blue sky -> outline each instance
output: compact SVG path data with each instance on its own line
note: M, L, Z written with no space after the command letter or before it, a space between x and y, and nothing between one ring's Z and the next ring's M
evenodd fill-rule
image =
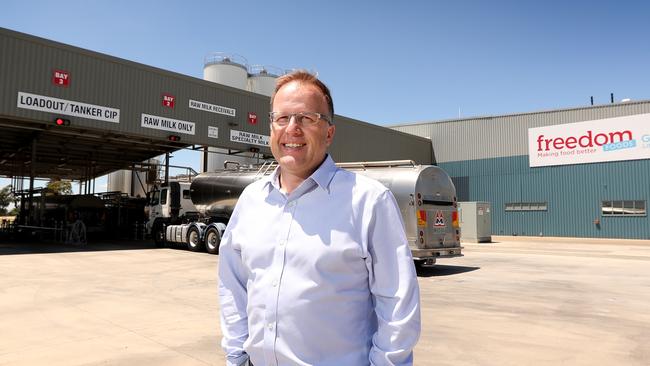
M333 91L336 113L380 125L438 120L483 115L494 115L589 105L590 95L599 104L609 103L610 93L617 99L650 99L650 1L557 1L478 1L290 1L133 1L115 0L53 1L4 0L0 14L0 26L76 46L200 78L204 56L214 50L244 55L251 64L271 65L285 69L304 68L317 71ZM176 158L198 167L198 157L180 152Z

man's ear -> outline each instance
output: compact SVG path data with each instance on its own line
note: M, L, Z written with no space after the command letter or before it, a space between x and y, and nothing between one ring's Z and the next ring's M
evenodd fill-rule
M327 146L330 146L333 140L333 138L335 134L335 125L329 125L327 130L326 143Z

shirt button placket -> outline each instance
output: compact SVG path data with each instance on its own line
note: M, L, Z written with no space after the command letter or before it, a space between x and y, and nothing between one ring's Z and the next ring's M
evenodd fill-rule
M272 360L268 365L275 365L275 342L277 338L277 323L279 319L277 317L277 306L279 302L280 286L280 281L285 263L286 251L289 235L290 237L291 226L296 205L296 200L286 203L280 226L284 228L283 236L278 242L273 263L273 279L271 283L273 290L269 291L272 295L269 304L267 304L267 322L265 332L265 342L268 346L267 351L270 353L266 359Z

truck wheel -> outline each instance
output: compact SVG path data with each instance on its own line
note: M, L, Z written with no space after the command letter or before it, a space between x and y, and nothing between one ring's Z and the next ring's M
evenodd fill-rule
M433 266L436 263L435 258L428 258L430 259L422 260L414 260L414 262L416 269L420 269L429 268Z
M190 251L199 252L197 251L202 251L204 246L200 239L200 234L198 228L194 227L192 227L188 230L187 239L187 246Z
M156 246L156 247L160 248L164 247L165 243L165 234L163 226L164 225L160 222L156 222L153 224L152 233L153 239Z
M219 250L219 246L221 238L221 234L216 228L210 227L207 231L205 237L205 244L207 252L211 254L218 254Z

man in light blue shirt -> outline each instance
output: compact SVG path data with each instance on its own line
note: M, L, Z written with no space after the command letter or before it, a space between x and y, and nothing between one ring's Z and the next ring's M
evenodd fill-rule
M271 150L280 167L273 174L248 186L240 197L220 245L219 292L221 308L222 345L226 353L228 365L286 366L293 365L351 366L370 365L413 365L412 350L420 335L419 291L414 267L397 204L391 192L380 183L337 167L327 152L335 133L333 104L329 89L313 75L298 71L279 78L271 102Z

